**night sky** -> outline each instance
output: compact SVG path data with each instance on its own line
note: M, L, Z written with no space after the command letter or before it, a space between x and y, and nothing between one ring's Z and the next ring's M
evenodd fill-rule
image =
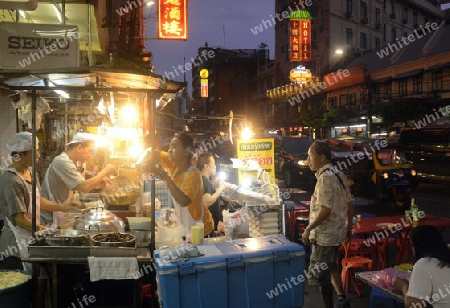
M187 62L197 54L197 49L207 42L210 47L222 47L230 49L246 48L250 49L257 48L261 42L267 43L270 53L270 58L274 58L275 30L273 26L266 29L256 35L250 30L260 25L263 19L269 21L274 14L275 5L273 0L189 0L189 32L187 41L160 40L154 39L157 35L156 30L156 16L157 0L154 7L146 8L145 12L147 36L152 39L147 40L146 48L153 53L153 60L156 74L162 75L166 72L174 72L173 66L183 65L184 56ZM189 95L192 91L191 80L191 72L187 72L186 77L189 84ZM181 75L174 80L184 81ZM450 8L450 4L445 4L442 8Z
M189 0L189 29L187 41L157 40L153 39L147 40L146 48L153 53L153 62L156 74L162 75L166 72L174 71L173 66L183 65L183 58L186 57L186 61L196 56L198 48L204 46L206 41L210 47L223 47L229 49L245 48L250 49L258 48L260 42L265 42L270 50L270 57L274 58L274 27L269 26L257 35L253 34L250 29L261 24L262 19L269 20L274 13L274 0L230 0L226 1L212 0ZM156 28L155 8L146 8L144 15L146 19L147 37L157 37ZM191 72L187 72L186 76L189 83L189 94L191 94ZM183 77L181 76L174 80L183 81Z

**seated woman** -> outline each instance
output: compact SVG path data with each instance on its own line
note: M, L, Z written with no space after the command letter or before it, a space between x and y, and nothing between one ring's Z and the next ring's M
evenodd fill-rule
M450 251L444 241L438 229L432 226L419 226L411 230L410 238L412 246L412 250L416 260L409 283L408 281L397 277L394 283L395 289L402 292L405 297L405 307L419 307L424 308L430 305L435 308L446 307L450 307L449 285L450 269Z
M200 171L192 163L192 159L194 148L194 139L190 136L184 133L177 133L170 142L168 153L160 152L159 155L155 154L155 157L160 164L156 164L152 171L162 180L166 181L169 190L172 196L175 210L187 234L190 232L192 226L196 225L197 221L203 221L204 227L204 235L206 236L212 233L214 228L214 224L212 216L208 209L203 202L203 193L204 195L203 183ZM163 167L169 172L166 172Z

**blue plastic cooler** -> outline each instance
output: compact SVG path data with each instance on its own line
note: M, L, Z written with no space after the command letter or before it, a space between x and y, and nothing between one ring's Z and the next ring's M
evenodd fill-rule
M164 308L198 307L209 308L271 307L282 308L302 307L304 299L305 267L305 252L303 246L291 242L281 235L274 235L265 237L233 240L235 241L197 246L204 256L177 263L163 262L163 257L174 253L174 249L155 251L158 288L161 302Z

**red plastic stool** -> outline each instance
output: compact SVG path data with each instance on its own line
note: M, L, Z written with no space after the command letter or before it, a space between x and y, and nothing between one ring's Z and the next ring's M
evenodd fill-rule
M366 271L370 270L372 266L373 261L369 258L358 256L354 256L352 257L344 258L342 261L342 267L341 278L345 292L349 292L350 281L351 281L358 295L361 296L361 292L358 287L365 284L362 283L357 283L355 280L355 274L357 269L360 269Z
M158 299L158 295L156 291L157 290L157 286L155 283L154 285L150 284L146 284L141 287L141 295L142 293L141 302L141 307L146 307L146 306L150 307L150 301L154 300L155 298L156 300ZM153 297L154 294L154 299Z

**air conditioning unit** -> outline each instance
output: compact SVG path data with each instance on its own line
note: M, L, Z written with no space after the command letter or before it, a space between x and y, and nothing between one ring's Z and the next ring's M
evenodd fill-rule
M353 17L353 12L351 11L347 11L346 13L346 17L349 18Z
M377 28L375 29L381 29L382 28L382 24L380 23L376 23L375 27Z
M402 20L403 25L404 24L408 24L408 18L407 20L406 18Z
M364 24L368 24L369 20L368 22L368 17L364 17L361 19L361 23Z
M417 22L415 25L414 23L414 28L419 28L420 26Z
M391 15L390 13L390 18L392 19L396 19L396 13L392 13Z

